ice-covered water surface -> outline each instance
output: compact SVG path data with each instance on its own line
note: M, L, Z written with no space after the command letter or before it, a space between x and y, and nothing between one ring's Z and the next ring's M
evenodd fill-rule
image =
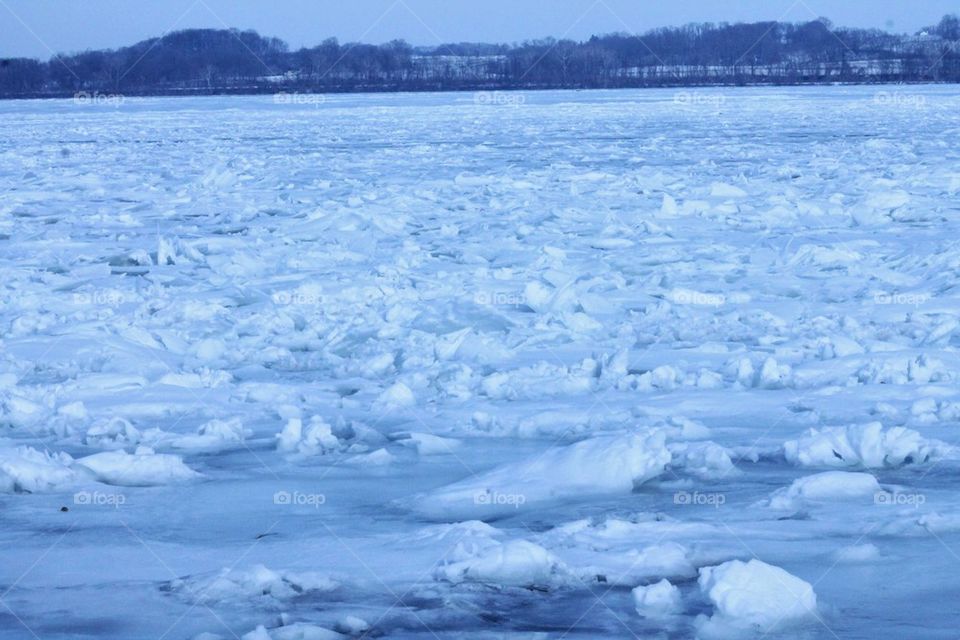
M363 96L146 99L81 105L55 101L0 102L0 425L0 636L12 638L434 638L757 637L798 638L953 637L960 620L960 485L955 444L960 426L960 205L960 91L944 86L895 90L834 87L693 92L645 91Z

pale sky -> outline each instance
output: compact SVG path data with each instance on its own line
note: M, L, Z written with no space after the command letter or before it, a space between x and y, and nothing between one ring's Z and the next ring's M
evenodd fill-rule
M173 30L197 27L256 29L260 34L281 37L294 49L315 44L330 36L346 41L379 43L400 37L417 46L461 41L514 42L547 36L578 38L616 31L642 32L652 28L696 22L729 22L767 20L804 21L825 15L838 25L881 28L899 32L912 32L938 21L946 13L960 13L960 0L647 0L167 0L0 0L0 57L23 56L49 58L51 53L123 46Z

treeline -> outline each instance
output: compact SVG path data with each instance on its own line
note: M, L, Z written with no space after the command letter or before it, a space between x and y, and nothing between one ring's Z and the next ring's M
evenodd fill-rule
M288 91L364 91L547 88L598 88L732 84L793 84L837 82L960 82L960 19L952 15L915 35L899 35L873 29L835 28L825 19L802 23L698 24L653 30L642 35L612 34L581 41L545 39L510 45L464 43L416 48L401 40L378 45L327 40L314 47L291 51L283 40L261 36L253 31L195 29L176 32L121 48L55 56L47 61L20 58L0 60L0 97L67 96L83 92L131 95L198 93L258 93Z

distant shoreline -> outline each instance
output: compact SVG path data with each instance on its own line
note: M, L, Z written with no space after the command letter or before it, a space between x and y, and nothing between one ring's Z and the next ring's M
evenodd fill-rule
M878 87L901 86L960 86L960 82L954 81L911 80L889 80L848 81L770 82L752 82L740 83L726 82L691 84L674 84L572 87L568 86L523 86L519 87L471 86L445 88L431 87L393 87L375 86L316 89L274 86L209 89L175 89L152 91L120 91L42 92L14 95L0 95L1 101L30 100L76 100L79 104L98 102L107 104L111 101L129 98L255 96L274 96L278 104L301 102L296 96L346 95L418 93L472 93L476 94L534 92L544 91L649 90L665 89L692 90L731 88L776 88L842 86L874 86Z
M342 43L330 37L314 47L292 50L284 41L249 30L225 29L190 29L172 32L122 48L56 55L45 61L28 58L0 58L0 99L69 98L114 102L126 97L226 95L312 94L475 91L480 92L658 88L691 89L708 87L960 83L960 16L946 15L939 23L912 34L895 34L873 29L835 27L826 17L808 22L705 23L655 29L642 34L610 33L580 41L550 38L510 44L460 42L418 48L398 39L384 44Z

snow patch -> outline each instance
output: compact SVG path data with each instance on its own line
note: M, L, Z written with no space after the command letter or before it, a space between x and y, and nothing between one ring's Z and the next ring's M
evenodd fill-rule
M173 439L170 444L173 448L189 450L220 450L241 445L251 434L251 430L245 429L239 417L225 420L214 419L200 426L195 434L180 436Z
M868 424L812 429L799 439L784 442L783 451L787 461L794 465L808 467L841 467L882 468L924 463L941 456L945 448L939 441L925 439L918 432L902 427L884 429L881 423L873 422Z
M771 509L796 509L809 501L843 500L855 498L872 497L882 490L873 474L839 471L828 471L797 479L787 488L777 490L767 502Z
M418 498L416 508L422 513L432 516L462 514L483 518L511 512L523 507L556 499L581 497L609 493L627 493L637 486L663 473L672 456L665 445L665 433L657 429L628 435L594 437L568 446L554 447L520 462L507 464L466 480L443 487Z
M754 629L765 633L780 625L798 621L816 615L817 598L810 584L780 568L752 558L747 563L736 559L719 565L701 568L698 584L703 593L714 606L715 612L704 626L710 631L726 626Z
M408 408L416 405L416 399L410 388L405 384L401 382L397 382L381 393L376 402L377 407L382 411Z
M174 580L169 585L169 589L192 602L203 604L250 601L274 606L311 594L324 594L335 590L340 587L340 583L325 575L311 572L297 573L286 571L274 571L262 565L257 565L245 570L225 569L213 577L190 577Z
M73 460L68 454L44 452L25 446L11 448L0 448L0 492L10 493L17 492L32 493L58 490L69 486L78 480L77 474L71 467Z
M424 456L448 454L452 453L462 444L461 441L455 439L442 437L431 434L415 432L401 432L390 435L391 439L402 445L415 448L419 455Z
M180 456L169 454L158 454L145 447L140 447L132 454L122 451L111 451L98 453L78 459L75 465L92 473L97 480L106 484L122 486L155 486L198 479L201 475L185 465Z
M510 586L534 588L547 588L567 581L568 571L562 562L541 546L525 540L513 540L484 549L472 558L450 563L437 568L434 574L435 579L456 584L470 582L501 586Z
M284 428L277 436L277 451L296 454L303 456L311 456L320 455L339 450L341 445L331 426L318 416L313 416L305 430L301 418L290 418Z
M665 579L650 585L636 587L631 592L636 610L642 617L656 619L670 616L679 613L682 609L682 602L679 589Z

